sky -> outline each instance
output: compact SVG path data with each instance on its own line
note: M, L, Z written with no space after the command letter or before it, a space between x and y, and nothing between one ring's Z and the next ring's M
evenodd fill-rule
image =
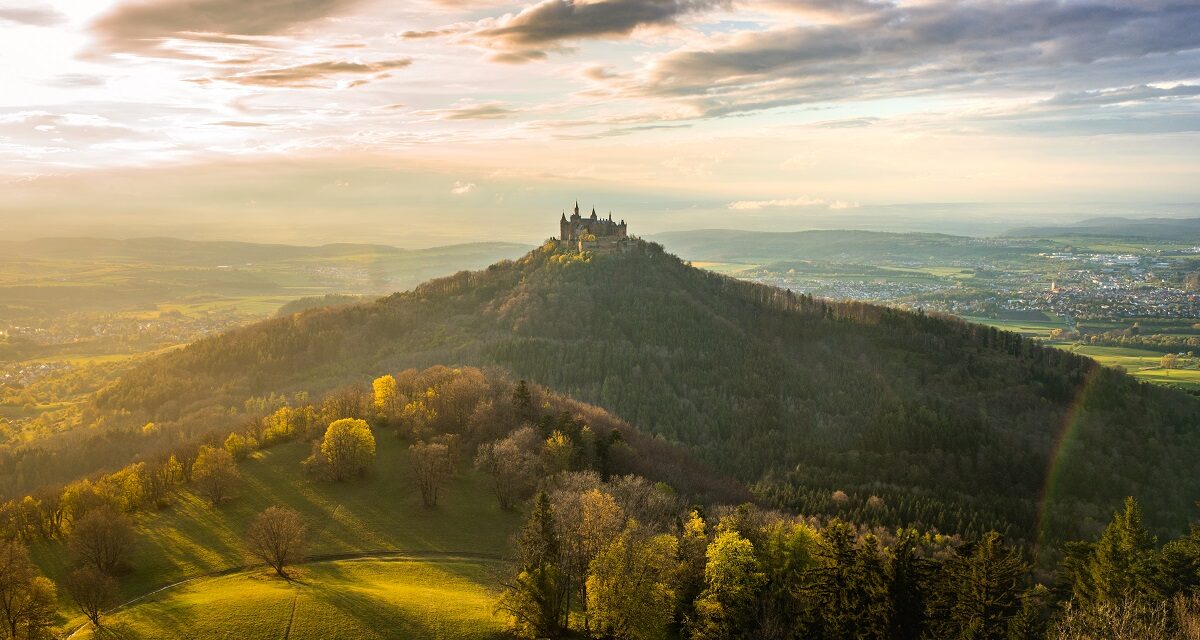
M404 2L365 0L0 0L0 222L8 239L52 235L142 236L155 235L290 242L377 241L408 247L491 240L533 242L556 232L559 213L575 204L626 220L634 234L697 228L906 228L986 233L1017 225L1107 215L1200 215L1200 95L1200 3L1151 0L985 1L909 0L408 0Z

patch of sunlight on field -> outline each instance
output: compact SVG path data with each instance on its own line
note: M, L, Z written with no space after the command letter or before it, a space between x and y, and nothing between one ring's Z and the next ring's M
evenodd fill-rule
M71 638L115 637L132 639L167 638L214 638L314 640L326 638L396 639L505 638L503 620L494 614L495 593L489 585L497 562L472 559L443 558L426 560L400 559L364 559L314 563L294 569L297 580L289 583L260 570L198 580L157 594L108 616L105 633L97 635L87 628Z

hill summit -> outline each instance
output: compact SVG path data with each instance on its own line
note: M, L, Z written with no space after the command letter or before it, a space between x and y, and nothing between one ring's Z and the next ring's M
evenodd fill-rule
M97 398L100 412L186 429L264 394L327 389L383 371L441 363L500 367L616 413L645 431L686 446L702 460L751 484L761 502L806 513L833 514L874 524L931 526L969 535L995 528L1025 540L1062 539L1093 533L1125 495L1138 495L1162 527L1181 527L1200 489L1200 480L1187 471L1200 450L1200 402L1184 393L1146 386L1083 357L1038 345L1015 334L946 318L858 303L834 303L693 268L656 244L630 238L627 251L592 252L556 238L517 260L432 281L368 304L303 312L220 335L145 362Z

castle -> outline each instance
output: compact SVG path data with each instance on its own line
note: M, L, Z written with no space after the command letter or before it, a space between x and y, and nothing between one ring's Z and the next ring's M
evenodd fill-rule
M580 215L579 206L577 201L572 216L568 219L564 212L560 220L560 239L565 242L591 243L606 240L619 240L627 237L627 225L623 219L618 223L613 221L610 213L607 219L598 218L594 207L589 218L585 218Z

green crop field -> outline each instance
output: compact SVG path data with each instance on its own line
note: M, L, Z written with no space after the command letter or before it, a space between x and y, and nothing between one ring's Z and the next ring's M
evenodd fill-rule
M85 626L70 638L237 638L245 640L284 638L290 640L333 638L427 638L432 639L505 637L503 620L493 613L495 594L487 585L497 562L470 558L447 557L432 559L396 558L369 558L313 563L297 568L294 582L284 581L267 572L254 570L194 581L165 590L118 610L104 620L105 628L98 633Z

